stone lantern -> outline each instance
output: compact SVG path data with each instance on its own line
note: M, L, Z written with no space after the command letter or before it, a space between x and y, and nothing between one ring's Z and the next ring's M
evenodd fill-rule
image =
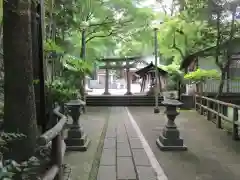
M81 113L81 109L85 104L80 100L73 100L65 104L69 111L69 115L71 116L73 121L71 125L70 124L70 128L68 131L68 136L66 140L65 141L67 146L67 150L78 151L86 151L90 142L90 141L87 136L84 132L83 127L80 125L79 120Z
M161 151L182 151L187 150L187 148L184 144L183 141L184 140L180 138L180 133L174 121L175 121L176 116L179 115L179 112L177 112L177 107L181 106L182 104L181 102L175 99L170 95L170 97L165 99L162 103L166 108L165 112L167 119L167 123L163 129L161 134L157 140L156 141L157 144Z

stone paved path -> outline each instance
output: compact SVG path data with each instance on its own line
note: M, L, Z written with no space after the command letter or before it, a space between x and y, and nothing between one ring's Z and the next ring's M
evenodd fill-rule
M126 111L124 107L112 107L111 109L109 123L108 128L106 134L104 145L98 173L98 180L157 180L156 176L150 163L147 155L137 134L130 121Z

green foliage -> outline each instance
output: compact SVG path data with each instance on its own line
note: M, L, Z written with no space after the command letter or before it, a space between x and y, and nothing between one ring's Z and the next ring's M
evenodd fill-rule
M47 85L48 89L48 93L50 93L52 100L55 102L61 103L66 102L77 97L78 95L78 90L72 87L71 87L66 83L62 80L58 79L48 84Z
M126 52L126 44L131 49L136 49L131 54L142 54L141 53L143 49L148 49L147 53L152 46L152 29L150 25L152 20L156 18L154 13L151 8L139 6L142 1L136 0L137 1L127 0L123 1L115 0L104 1L94 0L77 0L73 2L67 1L61 1L55 2L54 9L50 1L46 3L46 9L47 13L46 24L48 28L47 32L48 36L51 36L49 28L54 28L51 24L53 20L56 24L56 43L60 46L69 54L79 57L82 46L82 32L85 31L86 49L86 59L89 61L96 61L96 59L106 56L114 55L118 56L115 51L117 49L122 52L119 54L130 54L129 52ZM130 45L130 41L137 42L137 47L134 42L131 48ZM150 48L146 48L147 45ZM141 46L144 44L145 47Z
M21 171L20 166L18 163L12 160L6 160L2 162L1 161L2 165L0 167L0 180L9 180L13 179L16 174Z
M171 17L166 17L164 22L159 28L158 38L161 51L162 55L166 58L174 57L174 62L180 63L184 57L190 54L214 45L214 40L207 37L211 35L206 35L207 32L214 32L208 25L205 21L191 20L192 17L181 17L181 13L179 16ZM175 41L174 39L175 36Z
M18 140L20 140L26 137L24 134L9 133L1 132L0 135L0 151L1 153L6 151L8 150L7 147L8 143Z
M175 74L180 76L184 73L183 72L179 70L180 66L180 65L173 63L171 64L166 66L164 65L160 65L160 69L161 68L166 71L171 75L171 74Z
M0 158L0 180L11 180L20 170L19 164L12 160L7 160L3 161L3 154L1 154L5 152L8 150L7 145L12 142L15 141L20 140L26 137L26 136L22 134L10 133L1 132L0 135L0 153L1 151Z
M70 101L70 100L79 98L80 95L78 90L72 85L71 85L64 80L64 79L59 78L57 79L56 79L52 82L46 82L47 90L48 88L48 97L54 102L56 102L60 104Z
M10 180L14 179L25 180L41 180L40 176L44 173L49 165L51 152L49 148L41 148L41 150L35 155L37 156L33 156L26 161L21 162L20 164L13 160L1 160L0 171L0 180Z
M50 39L49 39L45 41L44 44L44 51L47 52L52 52L53 51L57 53L62 53L63 51L64 50L53 41Z
M160 68L162 68L164 70L168 72L167 83L167 90L177 90L178 86L178 83L181 82L182 82L183 76L183 72L179 70L179 65L172 63L174 64L166 65L168 66L161 65Z
M93 64L89 61L85 60L83 60L74 56L69 55L65 55L61 60L62 63L64 68L68 69L67 70L79 73L86 73L90 74L92 69Z
M209 70L197 69L196 71L190 72L185 75L184 74L184 79L189 80L193 83L196 83L203 82L208 79L219 79L220 77L220 72L219 72L216 70Z
M34 79L33 82L34 85L36 85L40 83L40 80L38 79Z

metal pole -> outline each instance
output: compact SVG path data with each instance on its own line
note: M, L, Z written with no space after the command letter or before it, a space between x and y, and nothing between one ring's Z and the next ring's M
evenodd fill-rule
M160 113L159 105L158 101L159 89L158 80L159 76L158 71L158 49L157 34L157 28L154 28L154 47L155 63L155 105L154 112L155 114Z

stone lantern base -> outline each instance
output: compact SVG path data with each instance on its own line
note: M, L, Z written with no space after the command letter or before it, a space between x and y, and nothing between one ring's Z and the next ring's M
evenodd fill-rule
M67 146L67 150L72 151L85 151L87 150L90 143L90 141L86 134L84 132L82 127L79 127L74 126L70 127L70 128L68 132L68 136L66 140L65 138L65 142Z
M127 92L123 95L133 95L133 93L131 92Z
M154 107L154 114L156 114L160 113L160 108L158 107Z
M103 95L110 95L112 94L108 92L104 92Z
M180 138L180 134L178 129L176 128L170 128L166 126L163 130L162 133L156 141L157 144L160 150L165 151L183 151L187 150L187 148L184 144L183 141L184 140Z

